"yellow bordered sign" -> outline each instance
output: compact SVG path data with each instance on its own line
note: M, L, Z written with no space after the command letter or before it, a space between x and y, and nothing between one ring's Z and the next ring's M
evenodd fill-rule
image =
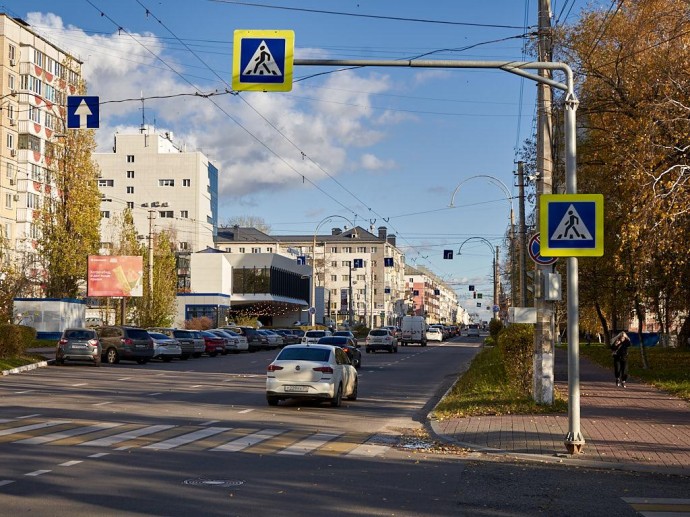
M239 91L288 91L292 90L294 50L294 30L234 30L232 89Z
M549 194L540 196L540 254L545 257L589 257L604 256L604 200L601 194Z

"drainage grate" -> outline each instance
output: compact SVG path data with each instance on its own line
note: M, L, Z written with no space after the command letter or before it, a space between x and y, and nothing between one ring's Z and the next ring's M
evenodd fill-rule
M183 481L183 484L187 485L198 486L202 486L223 488L234 487L239 486L244 484L244 481L240 480L230 480L210 479L198 478L196 479L188 479Z

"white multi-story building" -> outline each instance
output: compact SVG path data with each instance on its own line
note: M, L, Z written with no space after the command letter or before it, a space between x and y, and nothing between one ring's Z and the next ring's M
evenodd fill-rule
M116 240L121 227L118 217L128 206L132 211L134 224L139 235L146 238L151 231L171 230L179 252L196 252L213 246L218 217L218 170L201 151L186 151L175 144L171 133L161 135L145 126L140 132L132 134L115 134L112 153L94 153L94 158L100 169L99 188L101 195L101 238L104 248L109 248Z
M39 237L36 220L46 197L60 195L51 180L50 170L56 167L58 137L64 132L67 96L77 93L81 79L81 61L39 35L23 20L0 13L0 233L12 251L22 256L29 276L37 276L40 270L34 255Z

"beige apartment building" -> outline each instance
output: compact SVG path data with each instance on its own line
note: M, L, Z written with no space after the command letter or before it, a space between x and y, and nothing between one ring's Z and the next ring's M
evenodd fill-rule
M28 264L27 276L38 275L39 268L34 255L39 234L34 223L46 196L54 196L58 194L50 179L50 170L56 166L54 147L59 144L58 136L64 131L67 96L76 93L81 79L81 61L39 35L23 20L0 13L0 232L10 248Z
M428 324L439 323L447 325L454 324L466 324L468 320L465 310L460 306L454 289L430 270L422 266L415 267L408 265L405 269L405 288L407 295L407 302L412 314L418 316L424 316Z

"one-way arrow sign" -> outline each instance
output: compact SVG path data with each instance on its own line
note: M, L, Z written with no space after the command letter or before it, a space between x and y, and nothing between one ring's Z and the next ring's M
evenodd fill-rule
M99 97L95 96L68 96L67 101L67 127L70 129L95 129L99 127Z

